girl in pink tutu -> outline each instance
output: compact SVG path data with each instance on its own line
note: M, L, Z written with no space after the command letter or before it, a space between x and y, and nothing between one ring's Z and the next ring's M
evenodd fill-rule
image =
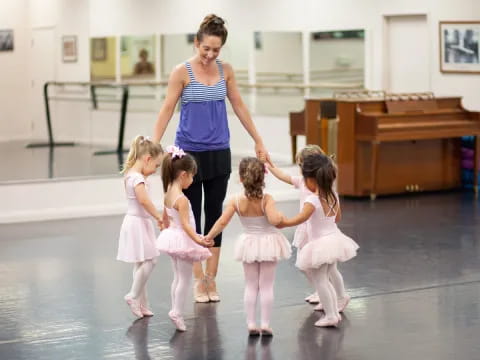
M306 186L303 176L292 176L283 172L272 163L270 163L269 169L273 175L280 180L289 184L300 190L300 211L303 208L305 200L308 196L313 194ZM330 280L336 292L338 299L338 306L339 312L343 312L347 306L350 300L350 296L346 293L343 278L335 264L330 271ZM302 222L296 229L292 245L298 248L297 256L308 240L307 231L308 222ZM323 150L317 145L306 145L296 156L296 161L301 170L305 157L314 154L325 154ZM304 299L311 304L319 304L313 309L319 311L323 310L323 304L319 303L319 298L316 291ZM308 270L303 272L314 290L315 286L313 281L311 272Z
M284 219L278 227L294 226L307 221L307 242L299 251L296 264L299 269L310 273L326 315L314 324L319 327L332 326L337 326L341 318L338 305L337 293L329 279L334 279L338 261L344 262L356 256L358 246L354 241L339 230L336 224L340 219L340 208L338 196L333 189L333 184L336 178L336 168L332 160L324 154L313 154L305 157L302 166L302 172L306 186L313 194L306 197L302 210L298 215L290 219ZM338 293L339 298L349 299L346 294ZM343 279L341 286L343 290Z
M244 194L236 196L230 200L222 215L214 225L206 237L211 240L224 229L236 212L245 230L235 245L235 260L243 262L245 281L244 303L247 316L247 325L250 336L262 334L268 336L274 335L270 326L270 317L273 304L275 271L278 260L288 259L291 254L291 247L285 236L274 227L281 222L282 216L275 207L275 202L271 196L263 193L265 168L262 162L255 158L245 158L240 162L239 169L240 180L244 187ZM261 320L261 327L257 329L256 320L256 305L258 296L260 296Z
M162 167L162 178L165 195L164 200L165 211L169 219L169 227L160 233L156 243L157 249L162 253L168 254L172 260L172 266L174 275L171 287L171 294L172 308L168 314L178 331L186 331L183 315L185 300L191 283L193 263L205 260L212 255L206 247L213 246L213 241L206 241L203 237L196 233L195 221L190 202L182 192L192 184L197 168L194 158L176 146L169 146L163 160Z
M122 171L124 175L124 183L128 205L127 213L123 221L120 232L117 260L134 263L133 276L133 281L130 291L124 298L134 315L140 318L153 315L148 305L146 290L146 283L156 263L156 258L159 254L155 246L155 232L150 217L155 218L159 226L162 227L162 217L150 199L146 180L148 176L154 174L161 163L163 151L161 145L153 142L148 137L137 136L131 144L130 150Z

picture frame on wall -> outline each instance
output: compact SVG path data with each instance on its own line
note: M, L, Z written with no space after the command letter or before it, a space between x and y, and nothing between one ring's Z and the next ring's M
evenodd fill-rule
M62 36L62 61L65 63L70 63L77 62L78 58L77 40L77 36L71 35L67 35L69 36Z
M480 74L480 21L443 21L439 23L440 72L444 73L459 73Z
M13 51L14 49L14 37L13 30L11 29L0 29L0 52L7 51Z
M91 60L94 61L105 61L107 56L107 39L105 38L92 38L91 41Z

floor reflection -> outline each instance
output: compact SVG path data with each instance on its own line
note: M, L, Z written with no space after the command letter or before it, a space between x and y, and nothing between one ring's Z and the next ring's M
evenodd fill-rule
M170 341L170 346L174 355L174 359L223 359L222 337L218 327L217 316L217 304L213 303L201 304L197 302L194 306L194 311L195 317L193 321L186 320L187 326L187 330L185 333L175 332Z
M342 315L343 318L339 328L318 328L313 325L318 319L318 313L312 313L310 316L306 317L298 332L297 337L299 353L299 360L311 360L315 359L330 360L337 359L337 353L341 350L345 331L349 326L349 321L345 314Z
M126 335L132 343L134 347L135 359L138 360L147 360L151 359L148 349L148 332L149 322L152 317L144 317L134 321L127 331Z
M247 348L245 352L245 360L273 360L274 358L271 352L271 345L274 337L269 336L263 337L265 336L256 336L254 337L248 337L247 344ZM257 350L257 344L260 343L259 348Z

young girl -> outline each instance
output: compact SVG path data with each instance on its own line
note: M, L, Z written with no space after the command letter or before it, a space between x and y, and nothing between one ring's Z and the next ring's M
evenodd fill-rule
M146 283L156 263L156 258L159 254L155 246L155 233L150 217L154 217L161 228L162 224L162 217L150 200L147 190L146 177L155 173L161 162L163 153L161 145L153 142L148 137L138 136L132 142L128 156L123 167L124 183L128 204L127 213L123 221L120 232L117 260L134 263L133 276L133 282L129 293L124 298L134 315L138 317L153 316L153 313L149 310L146 292Z
M302 173L307 187L313 194L306 197L302 210L297 216L282 221L278 227L293 226L308 220L307 227L307 242L299 251L296 265L303 271L309 271L324 309L326 315L314 324L319 327L332 326L337 326L341 318L338 307L337 292L328 279L334 279L337 261L343 262L355 257L358 246L354 241L339 230L336 224L340 219L340 209L338 196L333 189L333 184L336 178L336 168L331 159L323 154L314 154L305 157L302 166ZM346 294L339 292L338 296L343 299ZM343 280L341 286L343 289Z
M183 314L185 300L192 277L193 262L205 260L212 255L207 248L213 245L213 241L209 242L195 232L196 228L190 202L183 193L192 183L197 167L194 158L176 146L167 147L167 153L163 160L162 167L162 178L165 195L164 200L165 210L169 220L170 226L161 233L157 240L157 248L160 252L168 254L171 258L174 276L171 288L171 294L172 308L168 315L176 327L178 331L186 331Z
M229 201L222 215L214 225L206 237L208 241L212 239L226 227L235 212L239 215L244 231L235 245L235 259L243 262L245 277L245 284L244 303L247 316L247 327L250 335L274 335L270 326L270 317L274 295L273 290L276 266L278 261L289 258L291 254L291 247L287 240L274 226L281 222L282 216L276 209L273 198L267 194L263 195L265 167L257 158L245 158L240 162L239 169L240 180L244 187L244 195L238 195ZM260 296L261 316L261 326L258 330L256 323L256 305L258 296Z
M291 176L278 169L272 164L270 168L271 173L280 180L292 185L300 190L300 210L302 210L305 200L308 196L313 194L307 187L302 176ZM337 294L338 300L338 306L339 312L343 312L347 306L350 300L350 296L346 292L344 286L343 277L335 265L331 270L330 276L330 280ZM307 231L308 222L304 222L297 227L294 237L293 245L298 248L298 253L308 240ZM301 170L305 157L314 154L325 154L321 148L317 145L308 145L296 155L296 160ZM317 311L323 310L323 304L320 303L317 292L315 292L304 299L311 304L319 303L314 309ZM313 288L315 287L310 270L302 273L304 273Z

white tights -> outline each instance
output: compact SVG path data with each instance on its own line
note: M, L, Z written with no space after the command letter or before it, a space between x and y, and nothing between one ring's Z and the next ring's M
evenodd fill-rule
M260 296L261 318L261 327L269 327L271 311L273 305L274 295L274 286L276 262L261 262L247 263L243 263L245 278L245 284L244 303L247 316L247 325L252 326L256 324L256 311L257 297Z
M318 268L309 270L311 273L314 284L325 312L327 318L332 319L338 316L337 298L337 294L329 279L334 267L334 264L324 264Z
M343 299L346 295L343 278L337 267L337 263L333 263L329 272L329 279L337 295L338 299ZM309 281L313 288L316 288L313 278L312 270L308 270L303 272Z
M174 273L173 281L171 287L171 294L172 310L174 314L181 317L183 313L184 309L185 300L188 292L189 291L192 278L193 262L180 259L181 258L171 257L172 261L173 275Z
M146 287L146 283L153 270L156 264L157 260L155 257L154 259L146 260L142 262L135 263L133 270L133 281L129 295L134 299L140 301L141 304L148 307L147 292Z

